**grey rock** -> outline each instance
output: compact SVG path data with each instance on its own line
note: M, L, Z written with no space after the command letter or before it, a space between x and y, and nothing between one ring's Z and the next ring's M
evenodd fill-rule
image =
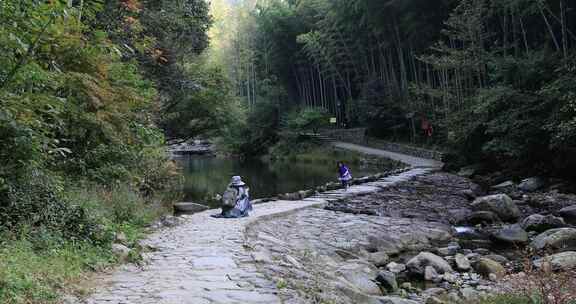
M553 250L556 252L568 251L572 251L576 250L576 228L560 228L556 229L549 230L536 236L530 245L533 249L540 250L548 249Z
M467 301L467 303L473 301L477 300L481 298L481 293L474 289L475 288L467 287L469 288L464 288L460 290L460 293L463 299Z
M382 303L379 296L370 295L365 293L354 286L350 285L350 283L345 281L337 282L334 284L334 288L342 293L353 303L374 304L378 304Z
M433 266L426 266L425 269L424 273L424 277L425 281L433 282L437 282L441 280L441 279L438 273Z
M576 225L576 205L574 205L562 209L559 211L559 215L563 217L564 220L568 223L573 224L571 225Z
M576 268L576 252L572 251L566 251L568 252L563 252L548 256L534 261L534 265L538 268L546 267L547 264L553 270L562 270L564 271Z
M174 216L165 216L161 218L160 223L161 221L162 226L170 227L174 227L178 226L181 222L180 219Z
M528 242L528 233L518 225L510 225L502 228L492 235L493 241L504 244L510 244L514 245L519 244L524 244Z
M470 200L477 198L477 196L473 190L471 189L464 189L466 190L462 190L457 193L458 195Z
M208 210L209 208L207 206L195 203L189 202L179 202L181 203L176 203L173 205L174 209L175 212L181 214L192 214Z
M354 260L359 259L359 256L349 251L340 249L335 250L335 252L338 256L345 260Z
M426 304L448 304L450 303L446 301L435 296L433 296L428 298L427 299L425 303Z
M397 274L402 272L406 270L406 265L394 262L392 262L386 265L386 269L391 272Z
M311 191L303 190L298 192L300 199L303 199L308 197L312 195L312 192Z
M480 258L478 262L476 263L475 268L477 272L486 277L488 277L492 274L496 275L499 278L503 277L506 273L506 269L499 263L495 261L485 258Z
M416 256L409 261L406 265L408 269L411 273L417 274L424 275L426 266L432 266L438 273L442 274L448 272L453 272L453 270L449 264L443 258L429 252L422 252Z
M412 290L413 288L412 284L409 282L405 282L401 284L401 288L407 290Z
M512 188L516 186L514 182L512 181L508 181L495 185L494 184L491 188L495 190L503 190L508 188Z
M126 236L123 232L118 232L120 233L116 233L115 238L115 242L119 243L126 244L128 240Z
M390 292L394 292L399 289L396 276L393 272L387 271L379 271L378 276L377 275L376 280L386 291Z
M552 216L554 215L548 215L546 216L538 214L534 214L527 217L520 223L521 227L528 231L535 231L540 233L546 231L550 229L561 228L567 226L563 218Z
M448 213L452 223L461 224L465 224L468 218L472 212L470 209L464 208L459 208L457 209L451 209L447 210Z
M444 256L448 256L455 255L458 251L460 248L460 246L447 246L449 247L439 248L436 251L439 255Z
M462 271L466 271L471 269L471 264L468 258L462 254L457 254L455 257L455 261L457 269Z
M491 211L476 211L474 212L473 212L468 216L466 220L469 224L473 225L477 225L482 224L482 225L489 224L499 223L502 221L501 220L497 214Z
M460 169L460 170L457 174L462 177L469 178L476 174L477 168L476 166L468 166Z
M79 299L77 297L70 295L63 295L60 300L62 304L75 304L80 303Z
M121 244L112 244L112 252L121 260L123 260L127 259L131 251L131 249Z
M446 273L442 275L442 279L447 282L452 284L456 282L458 279L456 275L452 273Z
M501 219L505 221L513 221L517 219L521 216L521 211L508 195L504 194L496 194L498 195L493 195L477 198L471 205L474 210L481 211L490 211L495 213Z
M381 295L381 291L378 285L373 281L377 277L377 273L376 269L365 264L352 262L342 266L337 270L336 274L343 278L343 279L363 293L369 295Z
M501 264L507 264L509 261L509 259L503 256L494 254L488 254L483 257L497 262Z
M386 266L389 261L390 258L389 257L385 252L377 252L373 253L370 253L368 257L368 261L369 261L378 267L382 267Z
M480 255L487 255L491 253L490 250L489 250L485 248L478 248L473 251L473 252Z
M460 303L461 299L460 295L456 292L450 292L447 297L448 301L448 303Z
M297 192L293 192L295 193L290 193L280 194L279 197L282 200L294 201L299 200L301 199L300 194Z
M547 183L545 179L540 177L532 177L530 178L525 179L518 185L518 189L519 189L526 192L533 192L541 189L546 186L546 182Z
M441 296L446 294L446 289L442 288L429 288L422 292L422 297L425 298L436 297Z

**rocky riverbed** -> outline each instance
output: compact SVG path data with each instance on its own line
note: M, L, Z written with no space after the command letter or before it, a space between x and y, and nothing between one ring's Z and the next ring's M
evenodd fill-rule
M483 189L468 179L445 173L438 173L418 177L411 181L386 188L378 192L331 202L325 209L309 209L284 217L261 222L247 230L247 245L260 268L280 289L285 303L467 303L495 292L502 287L501 280L509 274L523 273L526 260L537 269L546 266L558 271L566 271L576 266L576 231L575 225L576 196L551 191L541 183L534 182L528 189L510 182L506 187Z

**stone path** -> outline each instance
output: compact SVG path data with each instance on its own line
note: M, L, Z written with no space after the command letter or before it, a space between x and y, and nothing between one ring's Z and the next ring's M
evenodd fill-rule
M144 244L156 249L155 252L147 254L146 259L150 262L142 269L132 266L127 266L105 278L101 288L88 298L79 302L87 304L126 304L130 303L147 304L199 304L234 303L253 304L264 303L271 304L283 302L279 296L276 284L259 272L253 258L246 245L246 230L252 225L268 219L281 217L305 208L323 205L330 201L350 196L369 193L432 171L430 168L414 168L403 173L366 184L350 187L347 191L341 190L329 191L301 201L277 201L257 206L251 217L237 220L215 219L209 216L217 211L213 210L185 217L183 224L177 227L156 232L147 239Z
M414 167L442 168L443 163L439 161L421 158L415 157L393 152L367 147L350 143L336 142L332 144L338 148L345 149L355 151L367 154L379 156L402 162L410 165Z

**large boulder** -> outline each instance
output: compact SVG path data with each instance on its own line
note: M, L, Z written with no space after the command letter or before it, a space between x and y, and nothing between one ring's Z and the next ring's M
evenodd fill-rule
M510 225L502 228L497 231L492 235L492 239L497 243L504 244L510 244L515 245L528 243L528 233L518 225Z
M337 270L336 274L343 279L349 284L357 289L363 293L369 295L382 295L381 291L379 287L374 280L378 274L377 269L371 265L364 263L351 261L351 262L346 264L342 266Z
M112 248L111 246L112 251L118 258L118 259L122 261L127 259L130 254L131 250L131 249L124 245L120 244L112 244Z
M392 262L386 265L386 269L391 272L397 274L402 272L406 270L406 265L394 262Z
M504 265L508 263L509 263L509 259L501 255L493 254L488 254L483 257L497 262Z
M174 207L174 211L177 213L184 214L192 214L204 211L209 209L209 207L200 204L189 202L182 202L180 203L175 203L173 207Z
M562 209L559 211L559 215L568 223L573 224L571 225L576 225L576 205L574 205Z
M433 266L426 266L425 268L424 275L424 279L425 281L434 282L438 282L441 280L440 276Z
M472 204L472 209L479 211L490 211L495 213L501 219L505 221L513 221L517 219L521 216L521 211L509 196L505 194L498 194L477 198Z
M499 263L495 261L485 258L480 258L476 264L475 267L476 271L480 274L485 276L486 277L491 277L489 276L494 275L498 278L502 278L506 273L506 269Z
M516 186L516 184L512 181L504 181L506 182L502 182L496 185L491 186L491 189L496 190L501 190L510 189Z
M532 177L530 178L525 179L518 185L518 189L519 189L526 192L533 192L541 189L546 186L546 182L547 183L545 179L540 177Z
M406 265L411 274L424 275L425 273L426 266L430 266L434 268L437 272L441 274L453 272L452 268L446 260L441 257L429 252L422 252L411 259Z
M397 291L399 287L398 286L397 279L395 273L388 271L380 271L377 277L376 276L376 280L386 291L390 292L394 292Z
M471 225L488 225L502 222L498 215L496 213L489 211L476 211L472 213L467 217L467 223Z
M384 252L376 252L374 253L370 253L368 256L368 261L372 263L376 266L379 267L383 267L387 265L389 261L390 260L388 255Z
M537 250L543 250L548 249L553 250L557 252L567 251L571 251L576 250L576 228L560 228L556 229L549 230L536 236L532 242L530 246Z
M576 268L576 252L572 251L567 251L569 252L564 252L548 256L534 261L534 265L538 268L546 267L544 265L548 265L554 270L568 270Z
M465 271L467 271L471 269L471 264L469 260L465 255L461 254L456 254L455 259L456 266L458 270Z
M563 218L552 216L554 215L548 215L546 216L538 214L534 214L527 217L520 223L521 227L528 231L544 232L551 229L565 227L566 225Z

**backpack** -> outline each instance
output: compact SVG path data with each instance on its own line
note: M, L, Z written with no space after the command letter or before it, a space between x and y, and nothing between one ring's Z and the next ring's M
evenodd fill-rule
M228 187L225 191L222 196L222 202L223 206L232 207L234 207L236 204L238 194L238 190L232 187Z

